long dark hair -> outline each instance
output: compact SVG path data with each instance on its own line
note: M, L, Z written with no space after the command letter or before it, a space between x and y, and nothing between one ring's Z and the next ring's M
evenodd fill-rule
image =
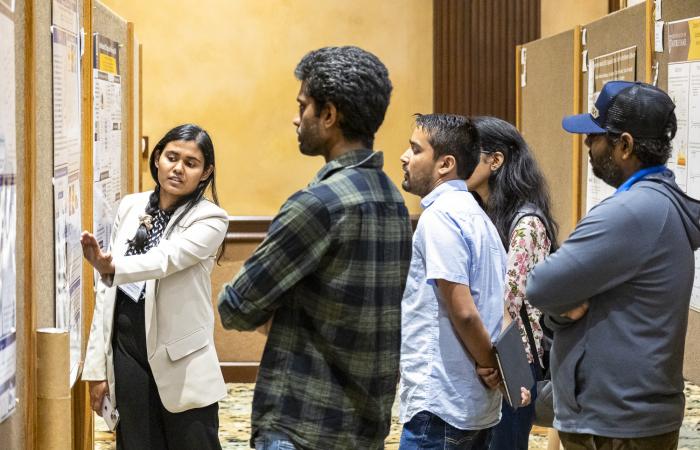
M172 207L171 213L184 204L184 210L174 219L166 238L193 207L204 198L206 189L210 187L212 202L219 206L215 180L215 157L213 144L209 135L205 130L195 124L185 124L176 127L167 132L155 146L150 156L149 163L150 172L156 185L150 196L145 211L148 215L155 216L159 208L160 186L158 178L158 170L156 163L167 144L173 141L181 141L194 142L203 154L205 172L210 166L214 168L209 177L199 182L195 190L190 194L182 198ZM148 240L148 231L145 225L141 224L138 228L135 235L128 243L136 249L142 251ZM217 253L217 263L223 254L225 246L225 240Z
M511 223L520 209L527 203L531 203L540 210L546 223L544 225L549 230L552 248L556 249L558 226L551 213L549 190L545 179L526 142L514 126L503 120L493 117L482 116L473 118L473 122L478 131L481 144L481 151L487 154L502 152L504 159L502 165L492 173L488 180L490 192L487 204L483 205L498 231L505 248L509 248Z

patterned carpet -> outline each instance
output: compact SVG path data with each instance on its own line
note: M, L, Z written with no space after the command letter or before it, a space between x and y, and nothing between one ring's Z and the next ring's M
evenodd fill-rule
M228 450L249 448L248 442L250 430L249 420L251 411L252 394L253 384L243 384L233 383L227 385L229 394L227 398L220 403L220 439L223 449ZM690 383L686 383L686 411L679 444L679 450L700 450L700 387ZM102 450L114 449L114 435L108 431L104 422L100 417L95 416L95 450ZM400 429L397 419L397 406L395 403L391 432L386 441L386 450L394 450L398 448ZM546 430L535 428L530 437L530 450L546 450L547 446Z

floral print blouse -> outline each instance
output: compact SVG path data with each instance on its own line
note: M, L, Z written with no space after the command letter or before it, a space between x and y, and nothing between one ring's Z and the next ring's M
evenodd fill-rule
M539 320L542 313L537 309L529 304L525 298L525 291L528 273L549 254L551 243L547 235L545 226L540 219L535 216L525 216L517 223L510 240L506 278L505 307L511 319L517 321L529 363L534 361L526 333L519 312L521 306L524 301L536 344L540 360L544 352L541 344L543 333Z

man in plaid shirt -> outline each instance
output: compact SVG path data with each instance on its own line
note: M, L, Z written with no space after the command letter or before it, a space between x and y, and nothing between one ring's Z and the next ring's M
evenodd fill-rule
M249 331L273 319L261 363L253 400L251 445L258 449L381 449L388 433L398 377L400 342L401 302L411 255L411 230L408 212L400 193L382 169L383 153L372 151L374 136L383 120L392 89L387 70L377 57L356 47L328 47L307 53L294 71L301 84L298 116L295 121L301 153L312 156L323 155L326 163L307 187L291 196L274 219L267 236L232 282L225 286L218 299L223 327Z

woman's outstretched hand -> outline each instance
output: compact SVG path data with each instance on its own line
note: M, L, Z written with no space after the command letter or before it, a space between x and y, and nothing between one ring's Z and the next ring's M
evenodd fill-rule
M111 252L103 253L100 248L95 236L85 230L81 235L80 241L85 259L103 276L114 274L115 268L112 259Z

